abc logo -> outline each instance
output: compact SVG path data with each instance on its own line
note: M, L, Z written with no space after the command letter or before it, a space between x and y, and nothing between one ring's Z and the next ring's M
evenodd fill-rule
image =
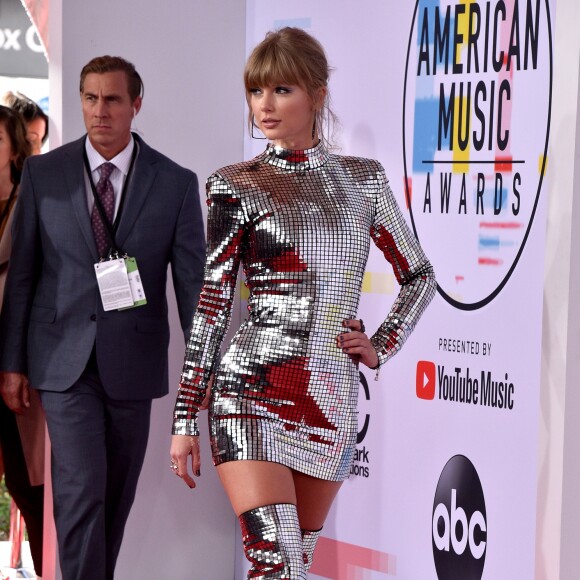
M433 507L432 532L434 561L439 580L481 580L484 567L487 542L487 527L485 501L479 476L470 460L460 454L449 459L442 472L436 490Z

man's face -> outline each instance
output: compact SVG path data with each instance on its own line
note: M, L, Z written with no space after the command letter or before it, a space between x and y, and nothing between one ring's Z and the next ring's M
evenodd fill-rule
M130 132L132 120L141 107L141 97L137 97L133 102L129 97L127 74L121 70L102 74L90 73L85 77L81 98L83 114L85 125L90 141L97 151L106 159L111 159L121 151L130 142Z

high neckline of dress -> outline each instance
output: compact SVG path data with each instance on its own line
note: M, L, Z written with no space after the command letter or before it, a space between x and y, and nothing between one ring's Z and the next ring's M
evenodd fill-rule
M303 150L294 150L288 149L269 143L265 152L265 161L270 164L288 171L305 171L322 167L327 161L330 156L321 139L317 145L312 148Z

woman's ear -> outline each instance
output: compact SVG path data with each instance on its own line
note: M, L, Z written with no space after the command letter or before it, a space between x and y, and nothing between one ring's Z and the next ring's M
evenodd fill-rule
M318 88L314 96L313 102L314 108L317 111L323 107L326 96L328 91L326 86Z

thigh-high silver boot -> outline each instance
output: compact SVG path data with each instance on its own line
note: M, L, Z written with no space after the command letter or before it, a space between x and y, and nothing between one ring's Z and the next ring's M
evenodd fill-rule
M253 564L246 578L254 579L307 580L306 571L303 559L303 543L296 508L293 504L272 504L252 509L239 516L243 542L246 558Z

